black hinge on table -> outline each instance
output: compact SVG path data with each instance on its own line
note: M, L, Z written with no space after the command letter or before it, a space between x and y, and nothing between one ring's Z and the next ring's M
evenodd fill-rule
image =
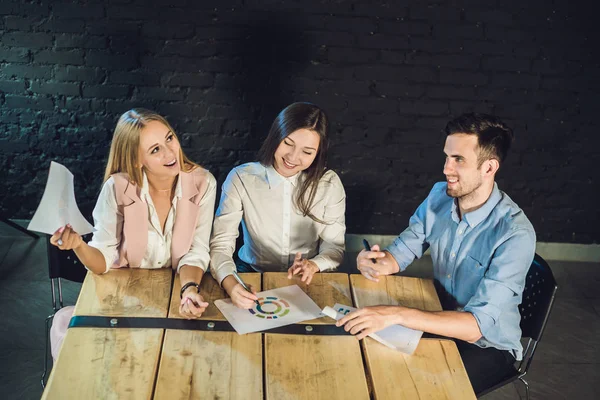
M73 316L70 321L69 328L87 327L104 328L135 328L158 329L169 329L224 332L233 332L235 331L229 322L225 321L205 320L194 320L162 318L140 317L122 317L100 316ZM320 335L351 335L342 328L331 325L315 325L293 324L268 330L261 332L273 334L297 334Z

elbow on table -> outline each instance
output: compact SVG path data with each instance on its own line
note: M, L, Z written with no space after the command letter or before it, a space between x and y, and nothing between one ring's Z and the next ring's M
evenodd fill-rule
M473 344L480 340L483 336L478 329L477 333L474 333L467 338L466 339L467 342Z
M475 318L474 314L469 312L470 315L472 319L473 324L470 324L471 328L470 328L466 338L465 339L467 342L472 344L480 340L483 336L478 320Z

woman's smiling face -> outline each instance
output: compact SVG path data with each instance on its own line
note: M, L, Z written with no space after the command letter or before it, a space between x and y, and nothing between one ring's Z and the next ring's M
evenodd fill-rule
M285 177L290 177L310 167L315 159L319 149L320 139L319 135L314 131L306 129L300 129L293 132L282 140L274 154L274 168L279 174Z
M153 175L157 177L166 177L177 176L181 169L179 157L180 155L180 145L174 133L165 125L158 121L150 121L142 130L140 136L140 161L145 170L148 175Z

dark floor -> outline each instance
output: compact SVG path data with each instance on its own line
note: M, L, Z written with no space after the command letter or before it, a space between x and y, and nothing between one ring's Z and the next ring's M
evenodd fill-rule
M559 285L557 300L542 342L539 347L528 378L531 388L532 399L600 399L600 300L600 263L584 263L549 261ZM51 311L50 285L48 280L45 241L32 239L0 224L0 306L4 322L0 328L0 391L2 399L39 399L41 395L40 377L42 373L45 339L44 320ZM485 397L486 400L501 399L518 399L523 388L509 385ZM67 282L64 288L65 304L74 304L80 285ZM415 275L426 276L430 259L422 259L408 271Z

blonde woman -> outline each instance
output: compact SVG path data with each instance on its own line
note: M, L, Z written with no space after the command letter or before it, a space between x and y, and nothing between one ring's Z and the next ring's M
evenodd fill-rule
M208 305L198 292L199 284L209 264L209 242L213 218L216 192L216 181L211 173L191 161L184 155L174 130L165 118L153 112L142 109L132 109L121 116L115 129L104 178L104 184L93 212L95 230L91 241L86 244L78 233L68 225L59 229L49 241L62 250L73 250L81 262L93 273L104 274L115 268L129 267L150 269L171 267L180 274L181 288L180 314L189 319L199 317ZM51 332L53 357L57 353L72 313L72 307L67 307L56 313Z

